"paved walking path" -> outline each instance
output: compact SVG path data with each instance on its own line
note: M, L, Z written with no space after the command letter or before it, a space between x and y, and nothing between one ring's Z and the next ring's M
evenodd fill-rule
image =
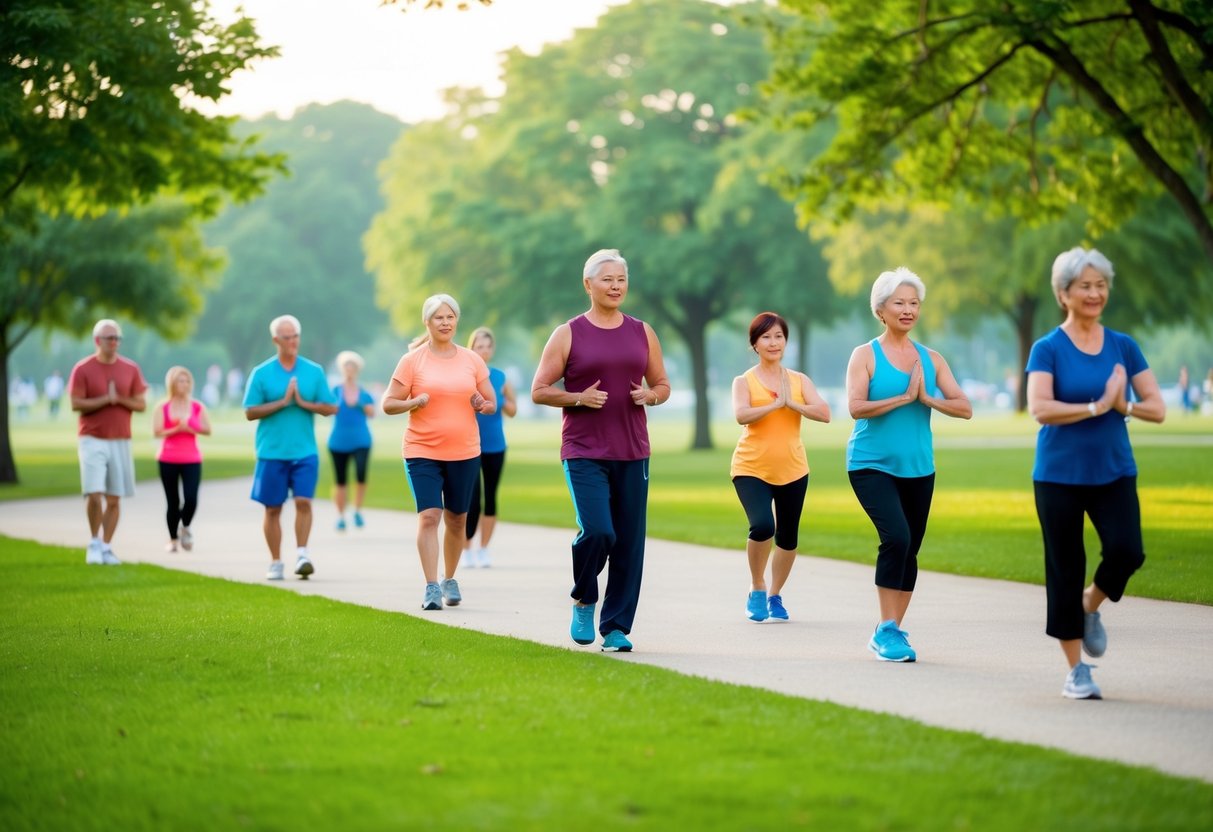
M1040 586L923 572L906 623L920 661L909 665L878 662L865 648L877 617L871 567L801 556L784 592L791 622L754 624L743 617L748 575L743 552L649 540L641 606L632 636L636 651L616 658L669 668L682 673L913 718L924 723L1135 764L1213 782L1213 607L1130 598L1104 608L1110 646L1094 675L1107 698L1101 702L1065 700L1060 694L1066 670L1058 647L1043 632L1045 593ZM415 548L415 515L405 511L366 510L367 528L337 533L331 504L318 501L311 548L317 571L309 582L293 579L267 585L568 649L587 650L568 639L571 531L499 523L491 569L459 570L464 605L428 613L420 611L423 584ZM248 499L249 479L204 482L193 553L164 553L163 498L157 482L140 483L138 496L125 502L114 550L127 562L151 563L241 582L262 583L268 558L261 534L261 508ZM82 569L87 531L81 497L0 503L0 534L81 548ZM284 510L285 540L291 541L293 508ZM294 546L287 546L288 576Z

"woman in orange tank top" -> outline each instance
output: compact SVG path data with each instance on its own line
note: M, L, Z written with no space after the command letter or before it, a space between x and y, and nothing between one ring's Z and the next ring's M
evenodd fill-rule
M733 455L730 474L750 525L746 549L752 579L745 613L752 621L784 621L789 618L780 594L795 561L799 523L808 482L809 468L800 433L802 419L829 423L830 409L807 375L781 366L787 344L788 328L786 320L774 312L764 312L755 317L749 328L749 341L760 362L734 381L732 394L735 417L744 428ZM769 559L772 565L769 586L765 575ZM773 542L776 555L770 559Z

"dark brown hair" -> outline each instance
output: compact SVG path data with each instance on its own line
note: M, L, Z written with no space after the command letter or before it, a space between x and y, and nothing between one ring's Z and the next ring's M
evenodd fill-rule
M788 324L784 318L776 313L768 311L759 313L752 321L749 328L749 340L751 347L755 346L758 339L774 326L778 325L787 340L789 333Z

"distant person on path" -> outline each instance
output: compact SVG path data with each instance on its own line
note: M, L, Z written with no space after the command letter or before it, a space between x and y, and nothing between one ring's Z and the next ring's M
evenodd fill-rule
M466 518L480 467L480 438L475 416L493 414L497 405L486 364L480 356L454 342L460 310L452 296L436 294L426 299L421 310L426 333L410 342L409 351L400 359L382 399L382 410L389 415L409 413L409 421L401 445L407 481L416 505L418 517L417 548L426 584L422 610L435 610L460 604L463 598L455 576L465 541ZM445 572L440 582L438 572L438 522L444 522L442 549Z
M153 410L153 435L162 440L158 458L159 471L167 502L166 521L170 538L165 551L178 552L178 545L187 552L193 549L194 539L191 524L197 509L202 470L202 454L197 442L198 435L210 435L211 427L207 410L204 404L193 397L194 379L187 367L174 366L167 371L165 381L166 397Z
M1104 655L1107 638L1098 610L1104 600L1120 601L1130 576L1145 562L1135 464L1127 428L1131 417L1161 424L1166 413L1159 385L1135 340L1100 323L1115 276L1111 262L1097 250L1076 247L1057 256L1052 269L1052 288L1066 320L1034 344L1027 363L1029 411L1040 424L1033 475L1036 506L1044 543L1047 608L1046 634L1059 640L1069 668L1062 695L1072 699L1101 699L1101 693L1080 653L1096 658ZM1084 516L1089 516L1102 545L1101 558L1091 584L1085 587L1086 557L1083 536ZM1137 401L1126 395L1131 387Z
M912 341L909 334L917 322L926 291L922 279L906 268L883 272L874 283L870 298L871 313L885 326L882 335L855 348L848 362L846 387L850 414L856 421L846 449L847 474L857 498L874 525L880 539L875 576L881 618L867 646L881 661L914 662L917 656L901 626L915 589L918 570L918 554L925 536L935 481L931 411L969 420L973 409L941 354Z
M830 409L807 375L782 367L789 329L786 320L775 312L761 312L750 322L748 342L758 357L758 364L733 380L732 395L734 415L743 429L733 455L730 476L749 522L746 550L751 579L745 614L752 621L787 621L789 616L780 593L796 560L799 525L809 478L809 468L801 434L801 419L829 423ZM766 578L766 567L775 543L769 587Z
M334 500L338 515L336 526L338 531L346 530L347 487L350 461L354 461L356 483L354 493L352 522L358 529L366 525L361 511L364 502L367 484L369 456L373 441L368 422L375 412L374 398L359 382L359 375L364 366L364 361L358 353L346 350L338 354L336 363L343 376L343 383L333 388L333 393L338 403L338 408L328 443L334 470Z
M284 569L280 556L282 538L281 521L282 507L292 494L295 506L296 574L305 579L315 571L308 549L312 520L312 506L319 470L318 451L314 433L314 415L332 416L338 408L322 366L299 355L301 324L293 315L282 315L272 321L269 328L277 354L256 367L249 377L243 400L246 419L258 422L255 441L257 459L251 498L264 505L263 531L271 556L267 580L283 580Z
M629 652L633 647L629 639L641 589L645 544L650 449L645 408L666 402L670 394L660 343L649 324L621 312L629 286L628 264L616 249L603 249L592 254L584 265L582 280L591 305L586 312L557 327L546 344L532 383L533 402L563 409L561 459L580 531L572 543L573 601L571 636L579 645L595 642L594 618L599 596L598 575L610 564L598 627L604 652Z
M1190 410L1194 409L1191 393L1191 386L1188 367L1182 364L1179 371L1179 375L1177 385L1179 389L1181 411L1186 415Z
M497 493L504 465L507 446L504 431L504 416L515 417L517 410L516 394L502 370L489 365L489 380L495 393L498 408L492 415L477 414L481 451L480 476L474 488L467 518L464 557L467 566L487 568L492 564L489 548L497 520ZM469 348L483 359L487 365L492 359L495 351L495 336L489 327L478 327L469 338ZM478 527L480 532L480 546L475 546L475 538ZM483 485L483 511L481 515L481 489Z
M118 354L122 335L120 326L113 319L101 319L93 328L94 354L78 362L71 371L68 382L72 409L80 414L78 448L82 484L91 539L86 550L86 563L93 565L119 565L120 561L113 552L111 544L119 520L121 498L135 496L135 480L131 444L131 413L145 411L145 393L148 387L138 364Z
M48 411L50 419L57 419L65 389L65 381L57 368L44 380L43 391L48 403Z

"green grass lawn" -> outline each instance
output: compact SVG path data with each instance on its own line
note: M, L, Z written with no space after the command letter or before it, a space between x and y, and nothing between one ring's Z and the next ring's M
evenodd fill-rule
M1111 830L1213 829L1213 786L1138 768L921 725L913 721L688 677L591 653L567 651L261 586L236 584L137 564L118 569L82 569L76 550L0 540L5 589L0 595L0 761L0 828L136 830L319 829L548 829Z
M1037 583L1043 583L1043 556L1031 485L1035 424L1023 416L980 417L970 422L936 419L938 477L931 521L919 561L924 569ZM1157 426L1138 423L1133 428L1148 563L1130 583L1130 594L1213 605L1213 418L1191 416ZM747 524L728 477L729 460L738 429L725 423L715 426L715 451L687 451L687 425L666 419L653 422L653 456L648 529L652 537L723 547L744 547ZM874 562L877 536L851 491L844 468L844 448L852 421L838 417L830 426L813 425L805 432L812 472L800 537L802 553L867 563ZM502 520L560 527L572 527L574 517L558 458L558 422L518 420L507 425L510 444L500 497L499 513ZM0 488L0 499L71 493L79 490L71 421L16 424L13 436L24 484ZM377 418L368 502L371 506L412 510L398 451L404 419ZM216 417L216 435L204 440L206 478L251 474L253 426L233 412ZM140 477L155 477L155 446L149 430L136 422L136 456ZM1088 527L1089 572L1094 571L1099 541ZM331 492L331 468L324 459L319 495ZM329 427L324 423L318 430L322 443Z

